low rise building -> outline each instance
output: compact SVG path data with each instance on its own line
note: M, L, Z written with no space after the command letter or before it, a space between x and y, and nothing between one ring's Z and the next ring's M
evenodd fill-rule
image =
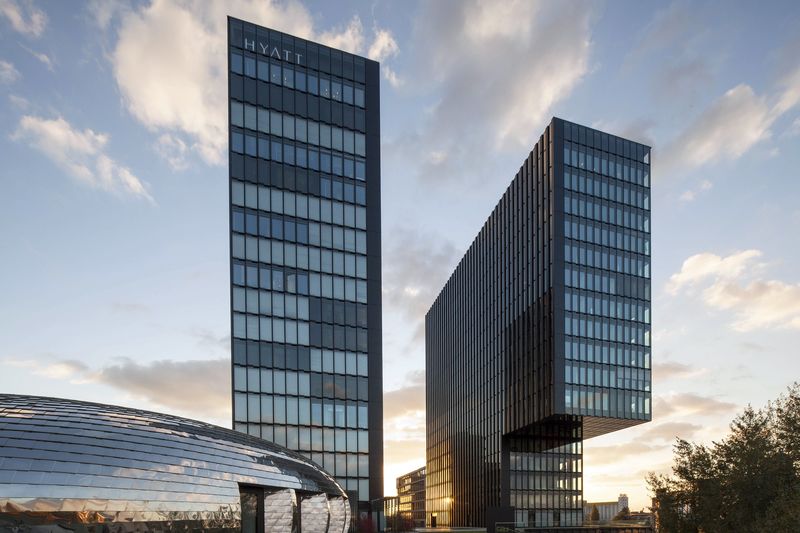
M399 501L398 512L401 517L412 522L414 527L425 527L425 485L426 467L422 467L397 478L397 490Z
M618 501L588 502L584 502L584 516L588 523L602 523L611 521L625 508L629 509L629 500L627 494L619 494ZM598 511L596 520L592 518L594 508Z

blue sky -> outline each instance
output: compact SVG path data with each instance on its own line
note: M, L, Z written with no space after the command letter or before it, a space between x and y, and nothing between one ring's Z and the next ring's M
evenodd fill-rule
M51 395L138 406L229 424L228 342L227 171L225 164L225 16L229 14L379 59L382 63L385 438L387 495L394 492L393 477L424 463L424 313L549 120L555 115L653 145L654 421L649 424L586 442L585 497L603 501L627 491L634 509L647 505L644 473L668 468L675 436L706 442L724 436L730 418L745 404L764 405L800 375L796 348L800 335L800 204L800 43L799 3L693 2L329 2L55 2L0 0L0 291L0 391Z

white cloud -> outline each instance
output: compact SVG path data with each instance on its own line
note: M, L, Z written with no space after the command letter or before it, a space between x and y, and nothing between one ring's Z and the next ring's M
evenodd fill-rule
M394 478L406 472L424 465L425 459L425 377L424 370L410 372L406 376L406 383L402 388L386 392L383 399L384 413L384 454L387 479L386 484L388 494L394 493Z
M36 59L46 66L46 68L52 72L54 69L54 62L46 53L38 52L24 45L21 45L23 49L24 49L29 53Z
M706 192L712 189L713 185L711 181L707 180L704 180L695 188L684 191L679 198L682 202L686 202L686 203L694 201L700 193Z
M43 32L47 24L47 16L43 11L35 6L31 0L0 0L0 15L3 15L11 24L16 31L33 37L39 37Z
M654 417L662 420L668 417L674 417L680 420L690 419L699 416L710 416L721 415L732 412L738 407L734 404L712 397L689 393L670 392L664 395L658 396L654 399L653 412Z
M726 257L722 257L711 253L703 253L694 255L685 260L679 272L671 276L667 285L667 291L674 295L685 287L694 285L709 278L729 280L739 278L744 272L746 267L750 266L752 260L761 257L762 253L758 250L752 249L734 253Z
M4 60L0 60L0 83L9 84L20 78L20 74L12 63Z
M345 28L334 28L328 31L321 33L317 38L319 42L330 47L344 50L353 53L358 53L363 49L364 37L363 26L359 17L356 14L350 21Z
M737 317L732 326L739 331L748 331L765 328L785 328L800 329L800 283L791 284L776 280L755 280L748 283L741 283L733 281L722 281L712 284L704 293L704 301L709 306L725 310L733 310Z
M147 401L171 410L175 410L203 419L229 419L231 410L230 379L219 379L220 375L229 375L231 361L227 358L200 360L159 360L144 364L127 359L120 359L116 363L97 369L92 369L83 362L75 360L56 360L45 358L41 360L3 359L0 363L10 366L29 369L32 374L50 379L61 380L76 384L99 383L128 393L135 399Z
M382 62L391 57L397 55L399 51L399 47L390 30L375 28L375 37L367 52L367 56L375 61Z
M729 90L701 114L676 141L667 148L663 157L666 162L694 167L723 158L736 159L758 142L770 136L769 128L772 123L770 116L770 109L763 97L756 95L750 86L742 84Z
M800 117L797 117L793 122L790 128L786 131L787 136L793 136L800 135Z
M384 266L384 304L387 308L401 313L414 324L414 341L421 341L424 337L424 321L425 315L452 271L459 257L459 253L451 242L429 234L407 231L394 231L392 243L386 252Z
M800 329L800 283L788 283L778 280L766 280L759 277L765 265L753 262L763 254L757 250L748 250L723 257L709 253L697 254L684 261L680 272L672 275L667 285L667 291L673 295L685 288L690 288L703 284L702 299L707 306L714 309L731 311L736 315L731 327L739 332L765 328L785 328Z
M370 59L383 63L399 54L399 47L390 30L375 27L374 31L375 37L368 50L367 55ZM383 64L380 68L385 79L389 82L391 86L396 88L402 85L403 81L400 77L390 66Z
M108 28L113 18L129 11L131 8L130 4L122 0L90 0L87 9L92 20L102 31Z
M229 2L208 2L200 0L155 0L136 9L108 11L101 7L94 6L94 17L102 27L111 27L110 17L120 16L118 35L111 56L115 78L127 108L134 117L160 137L165 134L171 139L180 139L187 147L184 159L193 152L210 164L222 165L225 161L224 152L227 145L227 58L226 53L227 15L251 21L299 36L357 53L363 53L365 38L361 20L355 15L344 28L335 28L319 33L315 32L311 14L302 4L293 0L286 2L266 1L257 3L240 0Z
M173 170L178 171L184 170L188 167L187 154L189 149L185 142L178 136L165 133L159 136L155 145L156 152L168 163Z
M696 377L704 374L708 371L704 368L701 368L673 361L665 361L663 362L655 362L653 365L653 376L657 381L676 379L686 379Z
M10 94L9 96L9 100L13 106L20 110L24 110L29 107L30 103L27 99L18 95Z
M12 137L16 140L25 142L42 153L84 185L121 195L128 195L153 201L145 184L134 175L125 167L119 164L104 152L109 136L103 133L98 133L90 129L80 130L75 128L63 118L47 119L25 114L21 119L17 128Z
M800 67L795 66L775 87L771 94L757 94L750 85L742 84L735 86L709 105L684 131L665 147L661 161L665 169L696 167L721 160L735 160L759 143L770 138L772 134L770 129L775 121L794 108L800 101Z
M419 130L390 146L400 149L398 157L407 160L428 153L444 154L441 158L421 162L418 174L426 181L469 177L475 180L493 170L487 167L486 149L514 151L530 148L558 102L566 98L588 71L591 45L590 28L591 8L571 3L537 3L522 0L502 3L471 0L459 2L431 2L422 4L413 35L413 63L418 66L412 77L419 81L418 90L428 90L435 100Z

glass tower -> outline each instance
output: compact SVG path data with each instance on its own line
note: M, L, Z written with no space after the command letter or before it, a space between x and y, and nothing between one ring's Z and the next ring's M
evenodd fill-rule
M379 65L373 61L229 17L229 142L233 428L300 452L334 475L362 511L383 494L381 319Z
M426 316L427 524L494 527L497 522L512 522L524 527L565 527L582 525L582 440L651 420L650 275L650 147L555 118L545 130Z

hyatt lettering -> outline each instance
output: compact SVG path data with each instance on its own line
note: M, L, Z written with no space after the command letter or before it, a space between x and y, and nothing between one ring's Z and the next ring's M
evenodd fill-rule
M266 44L258 42L258 53L280 60L300 64L302 55L285 49L281 50L275 46L271 48ZM244 38L244 48L253 52L257 51L256 41Z

